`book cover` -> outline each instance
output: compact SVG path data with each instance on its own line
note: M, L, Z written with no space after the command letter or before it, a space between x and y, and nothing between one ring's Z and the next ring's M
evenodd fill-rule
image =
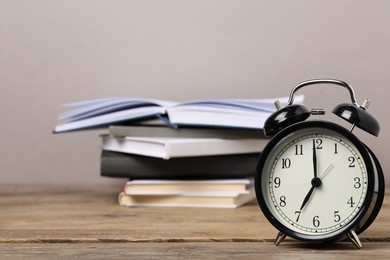
M204 100L185 102L177 102L161 100L123 97L101 99L81 102L65 105L71 110L60 114L59 119L61 121L52 132L57 133L100 127L104 127L121 122L127 122L156 117L164 118L167 123L174 126L201 126L212 127L241 128L262 129L264 122L269 115L276 110L273 103L277 99L230 99ZM303 101L303 96L297 96L294 102L299 103ZM286 103L288 99L286 96L278 99L282 103Z
M158 179L150 180L145 180L139 179L126 181L123 186L123 191L128 195L187 195L203 193L219 195L218 194L222 193L226 194L230 193L233 195L237 193L248 193L253 186L253 178L245 178L243 179L217 179L211 180L207 179L201 180L156 180Z
M261 152L245 154L222 155L212 156L187 157L173 158L166 160L159 158L116 152L102 150L101 154L100 167L100 176L119 178L142 179L213 179L242 178L254 176L257 162Z
M238 154L260 152L265 146L268 140L259 138L255 139L231 139L209 138L184 138L162 137L133 137L129 136L123 137L116 137L108 135L102 135L102 150L113 151L147 156L167 159L181 157L187 157L211 155Z
M167 126L145 126L137 125L139 126L117 125L110 125L109 128L109 134L113 136L120 137L130 136L145 137L164 137L187 138L211 138L234 139L259 138L265 138L263 131L259 130L251 129L237 129L215 128L203 128L199 127L195 128L186 127L174 128Z
M196 207L219 208L236 208L255 199L255 195L254 188L253 188L246 193L233 193L229 192L211 193L204 193L181 195L129 195L123 192L120 193L118 197L118 201L121 206L133 207L136 206L163 207Z

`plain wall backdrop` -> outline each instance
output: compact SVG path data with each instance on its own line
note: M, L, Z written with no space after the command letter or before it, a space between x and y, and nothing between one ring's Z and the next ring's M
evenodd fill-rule
M99 177L100 145L99 134L106 133L105 129L54 135L50 132L57 123L57 115L64 111L60 104L90 99L117 96L133 96L182 101L186 100L220 98L270 98L288 95L297 82L315 78L334 78L346 81L354 87L359 104L367 97L373 101L368 111L382 124L379 139L359 130L353 131L370 146L380 159L389 184L390 161L387 152L390 140L389 100L390 66L390 1L335 0L321 1L310 0L282 1L235 1L229 0L163 1L71 0L67 1L45 0L0 0L0 110L1 116L0 183L107 183L120 181ZM329 111L337 104L350 101L347 90L336 86L323 85L301 89L306 96L306 105L312 108L324 107L328 111L326 119L342 123Z

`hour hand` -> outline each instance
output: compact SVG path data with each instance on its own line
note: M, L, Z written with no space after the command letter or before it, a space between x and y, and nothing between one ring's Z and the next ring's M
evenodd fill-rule
M313 186L312 186L309 191L305 198L304 199L304 200L300 208L301 211L305 206L309 200L311 196L314 191L315 187Z
M300 208L301 211L305 206L309 200L312 194L317 187L321 186L322 182L321 180L327 174L331 171L334 166L333 164L330 164L323 174L320 177L322 178L314 177L311 182L312 187L310 189L308 193L304 199L304 200Z

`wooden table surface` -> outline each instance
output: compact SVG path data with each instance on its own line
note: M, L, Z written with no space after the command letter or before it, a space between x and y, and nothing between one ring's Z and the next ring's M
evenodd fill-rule
M277 247L272 244L277 231L267 222L255 201L236 209L176 208L153 208L141 207L129 208L118 206L117 196L121 187L109 185L81 186L32 186L2 185L0 189L0 258L7 256L11 259L58 258L105 259L112 258L149 259L160 258L177 259L183 258L202 259L240 258L247 259L257 259L261 258L272 259L291 257L303 259L356 258L384 259L390 257L390 218L389 193L387 193L382 210L374 223L360 237L363 244L363 249L356 249L352 243L348 242L314 245L288 239Z

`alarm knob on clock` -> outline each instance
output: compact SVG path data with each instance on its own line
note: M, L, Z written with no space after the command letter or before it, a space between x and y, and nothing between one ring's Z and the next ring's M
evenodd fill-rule
M361 141L352 132L355 126L375 136L379 135L380 128L378 122L366 110L370 101L365 100L362 105L357 104L353 88L344 81L332 79L316 79L302 82L293 88L286 106L282 108L279 102L275 102L277 109L266 121L264 125L264 134L273 137L262 152L258 162L255 178L255 185L257 201L266 218L279 231L274 244L278 245L288 236L305 242L318 243L333 242L350 239L356 247L362 248L358 235L370 226L379 212L384 198L384 178L382 168L375 154ZM350 95L351 103L337 105L332 112L352 124L348 129L332 122L323 120L307 120L312 115L321 115L326 112L321 109L309 109L302 105L293 103L295 93L302 87L319 84L332 84L341 86L347 89Z

